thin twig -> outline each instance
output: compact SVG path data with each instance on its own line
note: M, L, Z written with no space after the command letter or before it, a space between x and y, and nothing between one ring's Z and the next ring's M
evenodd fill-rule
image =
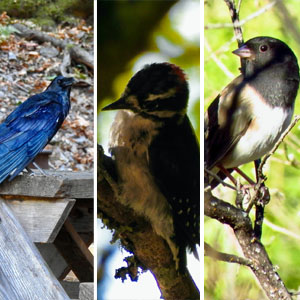
M243 44L243 38L241 26L238 24L240 23L239 19L239 15L236 8L234 0L224 0L224 1L226 4L228 6L232 21L233 25L234 32L238 43L239 47Z
M234 79L234 74L223 64L212 50L206 38L204 38L204 44L206 48L209 52L211 52L210 56L217 65L225 74L227 76L232 79L233 77Z
M264 156L262 160L258 169L258 171L259 177L263 177L262 171L263 167L270 156L273 155L286 136L292 129L297 123L300 119L300 115L296 115L293 121L284 132L281 136L279 140L277 141L275 145L269 153Z
M227 187L236 191L237 191L236 187L225 182L216 174L209 170L205 168L206 169L204 169L206 173L215 179L225 187Z
M297 234L287 229L274 224L266 219L264 220L264 224L273 230L280 233L295 239L300 240L300 235Z
M214 258L218 260L227 262L231 263L235 263L251 267L252 265L252 261L248 259L244 258L234 255L221 252L218 251L205 242L204 243L204 247L205 251L204 255L207 256Z
M249 214L250 210L252 209L253 205L257 203L264 198L265 194L261 194L262 188L265 188L264 183L264 181L267 179L262 175L264 177L259 177L258 183L255 186L254 191L255 191L253 196L252 196L249 204L245 212ZM269 201L262 201L267 203Z
M231 46L236 40L235 36L233 35L231 39L230 39L224 44L212 53L214 53L216 55L223 54L224 52L228 52ZM205 58L205 62L207 62L210 58L210 56L206 57Z
M238 15L239 14L241 6L241 4L242 0L238 0L237 11Z
M271 9L279 0L277 0L270 2L270 3L263 7L259 10L251 14L242 20L241 20L237 22L236 23L237 26L242 26L244 25L248 22L261 15ZM218 29L229 28L233 27L233 24L231 23L223 23L219 24L208 24L203 27L207 30L212 29ZM239 1L237 11L238 14L240 10L240 2L242 1Z

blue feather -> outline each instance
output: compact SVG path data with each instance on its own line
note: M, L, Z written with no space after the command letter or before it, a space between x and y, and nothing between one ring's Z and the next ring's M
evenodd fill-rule
M9 180L11 180L20 173L51 140L61 126L69 111L70 107L70 94L71 86L74 81L74 78L66 78L62 76L57 76L51 83L44 92L30 97L13 111L0 125L0 183L10 176Z

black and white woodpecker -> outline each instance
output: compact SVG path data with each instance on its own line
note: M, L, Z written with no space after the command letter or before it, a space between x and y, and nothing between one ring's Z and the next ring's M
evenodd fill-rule
M199 144L186 112L189 93L188 85L185 74L178 66L168 63L153 63L144 67L132 77L120 99L102 109L105 110L119 110L111 127L110 134L109 150L115 162L121 190L120 201L134 210L137 214L145 216L150 222L154 231L167 242L172 252L177 268L184 273L186 269L186 249L192 250L197 257L196 244L200 244L200 157Z

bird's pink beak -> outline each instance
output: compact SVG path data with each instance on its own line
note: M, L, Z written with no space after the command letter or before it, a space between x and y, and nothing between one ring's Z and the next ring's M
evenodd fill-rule
M242 58L252 58L254 56L254 52L245 45L241 46L241 47L237 49L232 52L233 53L238 56Z

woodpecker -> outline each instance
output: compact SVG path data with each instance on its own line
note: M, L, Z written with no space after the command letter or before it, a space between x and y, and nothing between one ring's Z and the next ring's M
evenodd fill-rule
M186 113L189 93L188 83L185 74L178 66L168 63L153 63L145 66L132 77L120 99L107 106L101 110L119 110L111 127L110 134L109 150L115 162L119 183L121 187L120 201L131 208L139 215L146 217L150 222L154 231L166 241L172 253L177 269L181 272L186 272L186 249L191 250L197 258L196 244L200 244L200 152L197 138Z

